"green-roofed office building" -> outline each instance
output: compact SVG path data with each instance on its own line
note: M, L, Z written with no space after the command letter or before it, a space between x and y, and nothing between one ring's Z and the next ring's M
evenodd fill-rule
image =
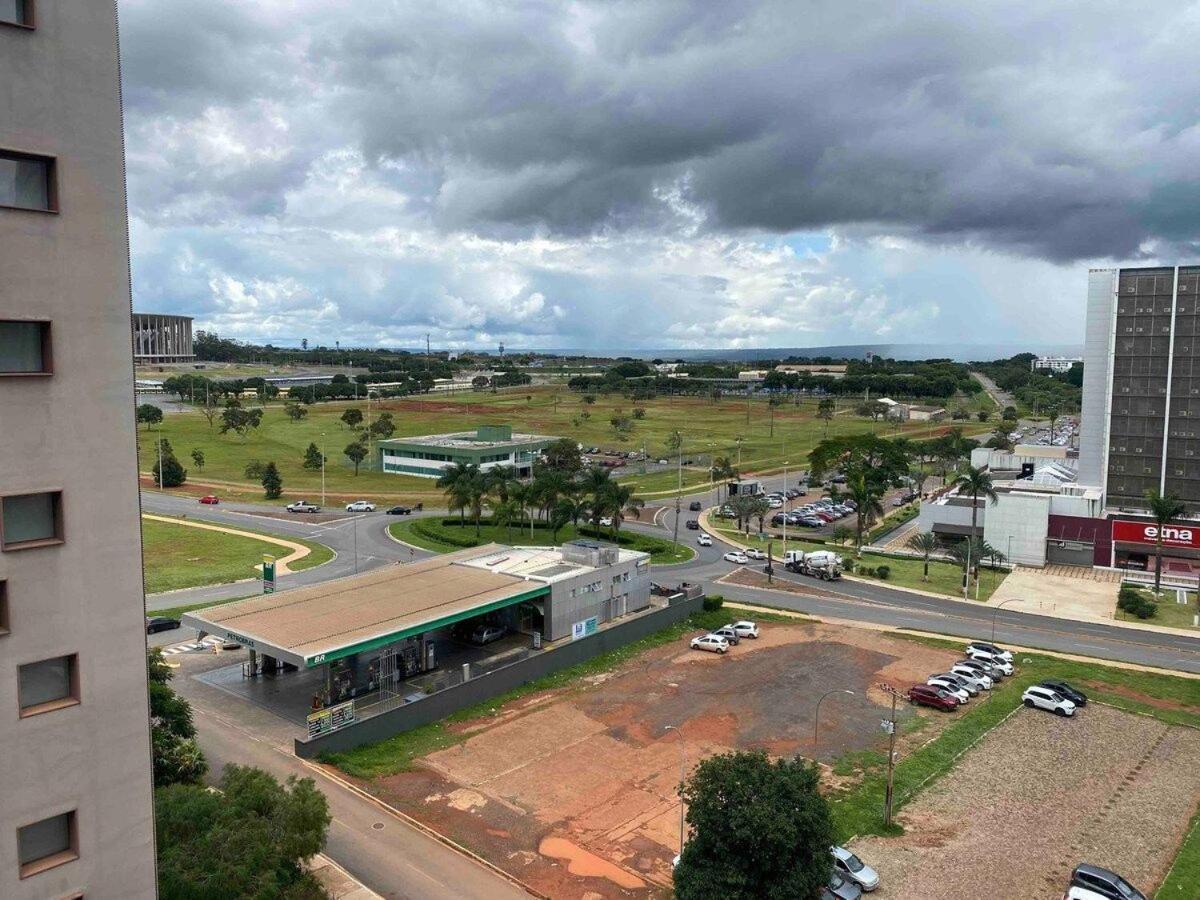
M512 466L520 477L530 476L533 461L546 448L558 439L551 436L513 433L511 426L487 425L473 431L390 439L378 442L382 472L437 478L452 464L473 464L484 470L499 466Z

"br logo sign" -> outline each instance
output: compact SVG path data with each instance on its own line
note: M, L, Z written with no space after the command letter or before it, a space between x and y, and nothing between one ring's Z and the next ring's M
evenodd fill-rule
M1153 523L1114 520L1112 524L1112 539L1119 542L1156 545L1160 538L1164 547L1172 547L1200 549L1200 527L1173 525L1159 526Z

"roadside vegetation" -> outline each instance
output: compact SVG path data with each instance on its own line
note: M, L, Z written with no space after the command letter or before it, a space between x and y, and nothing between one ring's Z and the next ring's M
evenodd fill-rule
M243 536L143 518L142 525L146 590L148 594L197 586L226 583L260 576L254 567L261 564L264 553L281 558L292 551L279 545ZM332 560L335 553L327 546L289 536L287 540L309 547L310 553L290 566L294 571L310 568Z
M396 522L389 526L389 533L396 539L433 552L447 552L494 542L516 546L553 546L578 538L588 538L612 541L611 534L584 526L565 525L554 534L546 523L536 522L531 536L529 527L499 526L490 518L481 520L480 534L476 536L472 523L463 524L457 520L426 517ZM663 565L689 561L695 554L690 546L626 530L619 533L617 544L626 549L651 553L652 564Z
M324 848L330 817L326 800L311 778L298 779L293 776L282 784L264 770L229 764L211 789L204 783L210 767L196 742L191 705L169 686L174 674L158 648L147 652L154 779L155 825L159 895L166 900L190 900L201 897L272 897L315 900L328 896L320 884L305 870L304 863Z
M1047 679L1067 680L1088 694L1090 701L1104 703L1129 712L1151 716L1169 724L1200 728L1200 681L1190 679L1022 652L1016 654L1017 673L970 706L942 731L938 738L898 762L894 771L895 807L897 811L933 781L950 771L958 757L1021 705L1021 694L1028 685ZM832 810L837 839L846 840L854 835L899 833L899 826L885 830L882 817L886 775L886 759L868 760L865 770L857 759L844 768L858 769L862 774L861 781L833 801ZM933 646L961 649L963 643L896 632L894 636ZM1180 853L1188 866L1200 865L1200 844L1194 833Z

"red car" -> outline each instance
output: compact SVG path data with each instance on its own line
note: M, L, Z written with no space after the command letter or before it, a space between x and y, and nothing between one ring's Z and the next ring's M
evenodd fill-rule
M199 498L199 504L216 505L219 503L219 498L214 495L207 495Z
M927 685L916 685L908 689L907 696L911 703L927 706L944 711L954 711L959 705L959 701L943 689Z

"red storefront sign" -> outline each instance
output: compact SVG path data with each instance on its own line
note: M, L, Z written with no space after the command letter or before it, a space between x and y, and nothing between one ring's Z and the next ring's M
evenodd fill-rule
M1160 526L1152 522L1138 522L1123 520L1112 520L1112 541L1149 545L1154 546L1159 539ZM1161 526L1162 545L1168 547L1200 549L1200 526L1173 524Z

